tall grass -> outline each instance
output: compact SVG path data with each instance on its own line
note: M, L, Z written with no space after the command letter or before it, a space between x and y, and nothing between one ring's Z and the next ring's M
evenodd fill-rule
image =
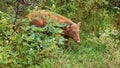
M58 13L71 19L72 20L76 23L80 21L82 22L81 24L80 31L81 43L79 44L74 43L74 42L71 38L71 48L67 48L62 41L66 40L61 36L62 31L60 28L59 24L54 24L50 20L50 24L43 28L34 27L29 25L29 21L27 18L19 16L19 18L17 21L18 25L16 26L16 30L13 30L13 26L15 26L12 22L14 18L11 16L14 16L14 13L10 12L1 12L0 10L0 67L3 68L119 68L120 64L120 33L118 25L115 24L119 24L119 17L118 13L115 12L108 8L110 4L110 2L106 0L75 0L77 1L71 0L49 0L45 1L45 0L41 1L38 0L34 1L30 1L33 2L39 1L39 3L31 3L31 5L24 11L26 11L30 13L32 11L36 11L40 9L44 9ZM59 43L60 47L56 45L58 45ZM14 7L10 8L11 9ZM55 27L57 26L58 28Z

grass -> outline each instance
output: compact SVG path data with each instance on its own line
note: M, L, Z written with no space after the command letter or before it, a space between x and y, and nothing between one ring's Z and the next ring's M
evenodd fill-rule
M17 52L11 50L12 48L12 46L0 46L0 60L3 60L0 63L0 67L5 68L10 68L14 67L19 68L27 68L25 67L32 68L119 68L120 64L120 59L119 61L120 54L119 56L120 52L119 41L117 38L111 36L118 36L116 35L120 33L118 33L112 29L108 28L101 32L99 37L94 34L91 34L85 33L81 31L80 35L81 39L81 43L79 44L74 43L74 42L71 38L71 48L68 48L64 46L60 47L56 46L52 46L39 51L40 50L34 50L27 52L26 48L27 49L28 49L27 46L26 46L19 48L19 46L16 47L21 50L15 51ZM110 29L110 31L107 31L107 30L108 29ZM4 64L1 64L2 62Z
M46 54L46 57L42 59L42 63L40 63L40 67L43 68L47 68L45 67L50 68L106 68L107 66L107 65L102 63L104 58L104 52L106 51L105 49L105 45L103 44L97 44L93 42L89 41L86 39L85 39L81 41L81 44L77 44L73 43L73 42L72 40L71 49L67 48L64 49L56 47L51 53Z
M106 41L108 40L101 39L97 37L90 35L92 36L85 36L88 38L84 38L85 34L84 36L81 36L81 40L82 39L80 44L76 44L72 42L74 41L71 41L71 49L67 48L63 49L56 47L58 48L53 51L53 53L52 51L50 55L52 55L56 58L44 58L42 64L39 66L42 68L46 68L47 65L47 68L119 68L119 63L120 63L118 58L119 54L118 55L119 51L119 46L117 43L116 45L118 48L114 48L115 42L111 42L114 44L111 45L108 43L102 43L102 41L100 40ZM110 37L109 39L111 39ZM110 45L110 47L108 46Z
M113 11L108 9L108 1L104 0L97 0L95 1L91 0L87 1L79 0L77 1L71 0L67 6L68 2L66 2L58 0L56 1L51 0L44 4L43 2L40 3L40 7L36 5L36 7L31 5L34 9L31 10L30 5L27 10L31 11L34 10L41 9L42 7L41 3L46 6L46 9L48 10L54 11L71 19L72 20L77 22L80 21L82 22L80 31L81 43L77 45L71 38L71 48L66 48L68 47L64 46L62 42L64 40L63 38L61 42L63 46L59 47L54 45L57 45L58 40L54 40L55 37L56 39L61 38L54 33L57 33L53 31L52 26L48 26L47 29L41 29L31 26L28 25L29 21L22 15L16 22L20 24L24 23L25 24L16 26L17 29L18 27L18 31L15 32L12 27L15 25L9 25L12 24L8 21L12 21L14 14L13 12L9 12L11 14L6 14L7 12L0 12L1 17L0 18L1 27L0 28L1 31L0 36L0 68L119 68L120 66L120 34L119 29L117 29L113 26L115 25L117 20L116 21L118 15L114 12ZM45 31L51 32L49 38L48 35L41 32L42 30ZM43 46L43 49L39 49L39 46ZM18 26L24 28L19 30L19 28ZM28 35L30 32L33 36ZM50 6L55 5L54 8ZM46 40L50 42L43 41ZM65 3L63 6L63 2ZM23 38L20 36L24 36ZM21 18L23 17L26 19ZM91 7L94 6L93 8ZM118 22L119 24L119 19ZM50 29L48 28L51 27Z

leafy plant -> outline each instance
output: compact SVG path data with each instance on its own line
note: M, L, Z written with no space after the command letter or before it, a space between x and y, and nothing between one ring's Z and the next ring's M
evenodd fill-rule
M28 4L23 4L17 0L1 0L0 3L1 8L0 9L0 68L52 68L119 68L120 64L120 54L119 56L120 48L120 30L119 28L120 24L119 4L119 0L26 0ZM81 39L81 43L79 44L74 43L71 39L71 49L63 47L65 46L64 41L65 40L63 36L60 35L64 32L60 28L62 28L66 26L67 25L62 25L52 21L48 19L48 24L44 27L43 28L37 27L34 26L29 24L29 20L26 17L27 14L33 11L41 10L42 9L52 11L67 17L76 23L80 21L81 21L80 35ZM17 9L16 8L18 4L19 3L18 17L17 18L15 24L14 23Z

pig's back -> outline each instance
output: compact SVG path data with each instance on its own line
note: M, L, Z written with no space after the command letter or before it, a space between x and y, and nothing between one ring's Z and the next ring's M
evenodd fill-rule
M56 14L56 13L43 10L38 10L40 11L36 11L28 15L28 18L32 20L33 18L38 17L42 17L42 16L46 18L48 18L56 22L58 22L64 24L68 24L73 23L71 20L59 14Z

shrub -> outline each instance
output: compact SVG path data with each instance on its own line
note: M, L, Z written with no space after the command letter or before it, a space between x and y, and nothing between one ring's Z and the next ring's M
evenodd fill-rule
M62 46L60 45L64 45L64 41L65 39L61 35L63 32L62 27L65 27L65 25L62 25L49 20L48 19L49 23L46 26L42 28L33 26L29 26L29 22L25 19L21 20L22 24L21 26L19 25L14 31L13 28L14 25L9 21L11 20L9 15L5 13L1 12L0 13L1 17L0 24L1 22L0 27L0 36L1 34L0 39L0 65L1 63L0 67L21 67L26 66L24 67L32 66L38 64L38 65L41 63L38 63L41 58L44 57L44 54L48 53L57 47L57 45ZM22 23L25 22L27 23ZM38 56L40 57L37 57Z

